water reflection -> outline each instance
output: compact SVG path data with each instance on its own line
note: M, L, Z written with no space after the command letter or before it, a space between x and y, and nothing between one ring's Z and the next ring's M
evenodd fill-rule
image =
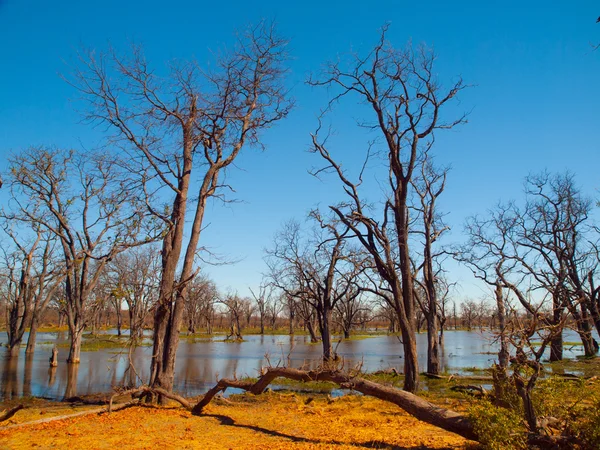
M19 398L21 393L19 389L17 376L18 370L19 357L9 357L10 355L6 354L3 361L4 365L2 372L2 390L3 398L8 399Z
M32 395L32 377L33 363L34 359L32 354L26 354L25 358L25 362L23 374L23 396L27 397Z
M64 343L67 335L56 333L41 333L33 356L22 353L19 357L1 360L1 397L11 398L29 395L58 399L111 391L113 386L131 386L147 382L152 348L148 346L136 348L130 355L126 349L108 349L92 352L82 352L80 365L65 364L66 352L63 346L59 350L59 367L49 368L48 361L53 345ZM308 336L268 336L246 336L246 341L233 343L223 342L223 336L210 340L193 341L182 339L179 346L174 384L175 390L184 395L193 396L204 392L213 385L217 377L249 376L256 377L264 366L281 364L296 367L315 368L321 361L321 348L319 344L311 344ZM345 368L360 366L367 372L393 367L403 370L402 347L396 336L378 336L338 342L337 338L332 345L343 359ZM490 334L464 331L445 332L445 350L442 354L442 368L454 374L468 367L489 367L496 358L497 347ZM419 334L418 339L419 364L424 368L426 353L426 334ZM577 348L565 349L565 356L572 358L580 354ZM576 340L575 336L565 336L565 340ZM6 338L0 335L0 342Z

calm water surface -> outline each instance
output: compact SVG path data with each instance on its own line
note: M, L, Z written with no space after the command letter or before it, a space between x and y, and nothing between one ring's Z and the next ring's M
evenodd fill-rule
M39 333L34 357L26 357L23 347L19 358L0 358L0 398L12 398L24 396L36 396L54 399L62 399L78 395L111 392L113 386L121 386L132 383L140 384L135 373L128 369L129 363L126 349L105 349L97 351L82 351L80 365L65 364L68 348L59 348L59 364L57 368L50 369L48 361L53 344L67 341L67 333ZM224 342L222 335L210 340L191 341L183 338L179 345L174 389L182 395L191 396L203 393L213 386L217 377L249 376L256 377L263 366L281 364L296 367L317 367L321 356L321 344L311 344L308 336L255 336L245 336L245 341L237 343ZM496 358L497 346L488 332L449 331L445 333L445 349L442 359L443 368L451 373L459 373L471 367L488 368ZM364 371L373 371L393 367L402 370L402 346L397 336L378 336L340 342L336 352L344 359L346 368L361 364ZM136 348L132 358L137 375L146 383L149 377L149 364L152 348L146 346ZM417 335L420 368L426 367L426 334ZM583 353L581 346L565 350L565 358L573 358ZM576 341L576 335L566 332L564 341ZM6 334L2 333L0 343L6 343Z

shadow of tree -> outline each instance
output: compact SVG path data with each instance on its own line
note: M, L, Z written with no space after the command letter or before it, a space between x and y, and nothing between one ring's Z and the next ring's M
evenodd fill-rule
M300 436L295 436L264 428L258 426L248 425L236 423L234 419L226 415L214 414L203 414L202 417L211 417L217 419L221 425L247 429L260 433L275 437L287 439L293 442L297 442L317 444L325 444L345 446L349 445L359 448L397 450L431 450L431 447L421 446L403 447L385 442L375 440L364 442L345 442L333 440L325 440L313 439ZM452 450L451 446L437 450Z

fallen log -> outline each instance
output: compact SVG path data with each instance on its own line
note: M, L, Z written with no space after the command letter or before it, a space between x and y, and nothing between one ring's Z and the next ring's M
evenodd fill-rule
M343 389L349 389L393 403L418 419L471 440L477 440L477 436L470 420L465 415L440 407L406 391L378 384L362 378L350 375L334 370L318 370L306 371L290 368L267 368L256 382L222 379L217 382L192 409L192 414L200 415L216 394L229 388L238 388L256 395L263 393L270 383L277 378L285 378L303 382L320 381L327 381L336 383Z
M24 404L20 404L4 412L0 415L0 422L6 421L16 414L19 410L24 409Z

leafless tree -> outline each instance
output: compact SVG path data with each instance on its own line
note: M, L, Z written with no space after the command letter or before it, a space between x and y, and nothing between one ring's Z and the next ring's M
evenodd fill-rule
M276 237L272 249L267 250L267 263L270 268L271 278L274 285L305 306L309 306L304 322L311 328L312 324L310 308L315 312L323 347L323 357L326 362L333 359L331 339L333 312L338 303L347 296L357 296L360 292L355 282L355 278L361 270L360 263L356 261L356 257L347 244L347 228L338 220L324 218L317 210L310 212L310 219L316 225L313 229L313 233L304 234L298 222L288 222Z
M188 326L188 332L194 334L200 326L203 320L206 325L207 334L212 334L212 324L214 317L214 306L218 299L218 292L215 283L206 276L197 276L191 283L186 304L186 315Z
M131 249L118 255L111 262L108 268L111 280L111 295L126 303L129 317L129 331L130 339L135 342L139 341L143 336L144 325L152 307L156 304L160 272L160 254L154 246L149 246Z
M265 331L265 323L268 313L275 301L273 297L274 291L274 286L263 280L259 286L257 293L250 289L252 295L256 304L256 310L258 311L260 324L260 334L263 335ZM273 326L278 314L274 311L272 311L272 326Z
M417 221L422 224L413 231L421 237L421 244L423 248L421 261L416 269L415 280L421 289L422 296L416 294L415 298L427 321L427 372L433 374L439 374L441 370L439 339L439 320L440 298L438 291L438 281L442 272L440 256L444 254L435 248L440 238L449 228L442 220L442 216L438 210L437 201L445 188L448 169L439 170L435 168L427 151L426 151L422 160L419 174L411 180L417 199L413 208L417 214Z
M175 61L169 65L169 74L162 79L149 67L139 47L127 58L118 56L114 51L98 55L91 53L82 58L83 66L76 72L74 83L89 103L87 117L90 121L107 126L112 136L111 143L120 146L129 157L128 169L137 181L139 189L149 211L167 227L163 242L159 299L154 316L154 342L150 381L151 386L172 390L177 347L189 284L197 272L197 255L207 201L211 198L221 198L228 186L222 179L244 147L260 145L260 133L287 115L291 106L283 81L286 70L286 41L277 36L273 26L262 23L242 34L233 50L218 54L213 70L204 70L195 61L185 62ZM186 242L183 236L189 207L193 216ZM166 205L160 202L169 199Z
M146 221L142 212L128 194L128 187L115 163L115 158L104 154L89 152L84 155L69 151L45 148L31 148L10 158L10 172L8 181L15 206L12 220L22 223L28 223L54 234L61 250L65 274L65 309L68 320L70 343L68 362L79 363L82 334L98 304L94 290L107 263L119 253L129 248L151 241L158 230Z
M228 339L243 340L243 336L242 333L244 325L245 312L251 304L251 301L247 298L242 298L235 294L229 294L219 301L220 304L224 306L229 317L230 327L230 332L227 337Z
M458 254L458 258L469 266L475 275L494 288L499 317L502 313L503 299L510 293L531 316L544 312L539 321L547 326L554 326L564 322L565 309L573 316L587 356L597 353L597 345L592 337L590 320L591 300L596 295L594 280L598 263L595 248L586 237L591 229L587 225L590 202L581 196L569 175L551 175L545 174L529 176L525 183L526 199L524 208L520 208L514 203L500 205L489 213L489 218L470 218L466 227L469 240ZM554 332L550 350L550 359L554 361L562 359L562 332Z
M336 320L342 331L345 339L350 338L351 330L355 327L361 327L369 320L367 312L370 311L370 305L367 297L357 285L346 293L335 306Z
M325 161L325 166L313 173L333 172L342 184L347 199L331 208L371 255L376 272L386 285L385 292L378 291L396 312L403 342L404 356L405 389L412 392L417 391L419 373L416 343L415 308L413 270L411 263L409 203L411 184L419 157L424 149L430 147L435 130L451 128L464 121L463 117L450 122L442 121L441 114L445 107L464 87L461 79L446 91L437 83L434 73L434 54L425 48L400 50L393 47L386 39L387 26L383 28L380 41L365 58L355 55L347 70L341 63L329 64L319 79L310 79L310 85L332 88L338 90L330 104L330 109L338 102L349 96L364 103L370 112L371 121L358 124L379 133L382 149L380 153L387 172L386 191L382 211L375 211L360 195L363 176L373 145L366 150L365 163L355 182L343 168L340 160L330 152L327 139L321 136L321 125L312 136L312 150ZM381 219L375 218L380 213Z

